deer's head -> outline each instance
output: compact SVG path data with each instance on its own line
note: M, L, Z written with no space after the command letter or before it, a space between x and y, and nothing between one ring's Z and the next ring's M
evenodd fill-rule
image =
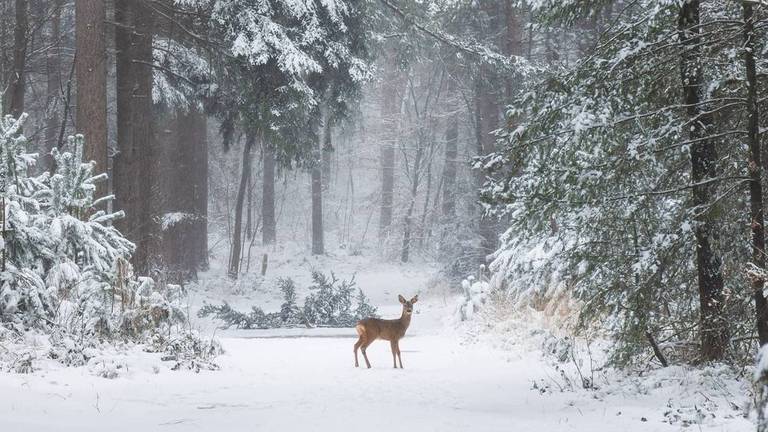
M404 314L409 315L413 312L413 306L418 300L418 295L414 296L411 300L407 300L401 295L399 295L398 298L400 302L403 306L403 310Z

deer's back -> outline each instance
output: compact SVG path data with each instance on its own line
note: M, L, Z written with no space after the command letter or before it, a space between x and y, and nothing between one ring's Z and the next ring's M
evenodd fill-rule
M390 319L369 318L358 321L358 326L362 326L365 330L367 337L375 339L377 338L385 340L397 340L403 337L406 329L403 327L401 319Z

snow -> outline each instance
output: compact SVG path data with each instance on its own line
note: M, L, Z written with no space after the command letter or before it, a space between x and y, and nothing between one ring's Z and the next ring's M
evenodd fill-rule
M388 343L377 340L368 350L373 369L355 368L352 347L357 337L353 329L216 330L210 321L202 320L194 324L219 340L226 352L216 360L220 371L170 371L159 355L130 346L99 354L83 367L64 367L52 361L38 360L34 374L0 374L0 430L19 431L193 431L328 431L356 429L370 431L618 431L679 431L688 418L698 431L751 431L755 426L730 404L743 405L748 398L742 384L720 369L667 368L645 377L602 377L597 391L575 389L560 391L556 383L562 380L550 359L542 354L541 332L532 330L534 323L509 320L491 328L482 320L457 324L452 316L460 294L434 282L434 269L425 264L403 265L378 262L366 257L327 257L290 260L290 249L271 257L268 279L243 293L226 295L223 287L211 278L193 294L194 304L216 298L237 300L242 307L257 302L266 309L279 307L279 295L264 288L275 278L291 274L301 288L308 268L337 268L340 279L355 273L357 281L385 317L396 317L400 311L397 295L420 295L411 326L401 344L404 369L393 369ZM700 418L712 412L716 418Z

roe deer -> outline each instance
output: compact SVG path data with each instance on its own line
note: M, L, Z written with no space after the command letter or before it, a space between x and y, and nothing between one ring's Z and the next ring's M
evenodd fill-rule
M414 296L409 302L400 294L398 298L403 307L402 313L400 319L392 319L388 320L375 318L368 318L361 320L357 323L355 328L359 336L358 341L354 344L355 367L359 367L357 350L360 348L368 368L372 368L366 354L366 349L371 343L377 339L381 339L390 341L394 367L397 368L397 361L399 360L400 368L403 369L399 346L399 341L404 335L410 323L413 310L413 306L418 300L418 295Z

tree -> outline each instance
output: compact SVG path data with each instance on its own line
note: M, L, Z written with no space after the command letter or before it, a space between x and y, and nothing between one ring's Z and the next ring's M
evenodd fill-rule
M13 53L13 65L9 82L8 88L5 93L7 95L4 99L4 114L10 114L17 118L24 112L26 82L27 35L29 31L28 14L28 0L15 0L15 19Z
M722 267L720 256L713 246L717 243L718 229L715 220L712 216L714 200L717 195L717 183L713 181L721 175L717 166L718 157L714 143L710 142L714 119L702 105L704 87L700 30L700 19L699 0L685 0L680 8L678 20L679 38L682 44L681 67L681 83L683 87L683 95L688 117L688 134L691 145L691 174L693 201L697 213L695 233L698 281L701 316L701 350L704 360L719 360L724 357L728 338L727 319L724 314L724 301Z
M396 63L397 56L392 47L387 47L385 51L385 58L383 67L384 75L382 80L381 95L382 100L381 113L383 128L383 137L380 145L381 187L381 202L379 220L379 240L383 242L390 234L392 220L394 200L395 168L395 152L398 134L398 117L400 113L400 99L398 67Z
M61 0L54 1L47 42L49 46L46 52L46 108L45 113L46 119L45 136L41 150L40 162L42 170L49 171L53 169L53 160L50 152L58 145L60 122L59 112L61 105L60 101L61 81L61 12L62 4Z
M748 168L750 180L749 189L750 211L750 223L752 238L752 262L759 270L765 270L765 217L762 184L763 165L760 138L760 109L758 99L758 85L755 53L757 48L755 26L756 17L754 11L754 7L749 1L743 1L742 5L744 24L743 33L744 45L743 52L745 73L747 124ZM768 303L763 293L764 280L753 278L752 283L756 314L756 324L760 346L768 344Z
M265 141L262 143L263 165L262 202L262 242L266 245L275 243L276 239L275 199L275 151L271 144Z
M322 169L321 160L315 160L311 168L311 204L312 212L311 216L312 236L312 245L311 250L313 255L321 255L325 253L324 238L323 213L322 186ZM318 138L315 153L318 157L323 153L322 144L323 140L319 138L324 134L320 133ZM321 128L325 129L330 127L328 120L326 108L323 118Z
M523 297L535 295L532 287L542 287L545 298L563 288L586 303L580 314L585 325L610 318L617 343L613 359L620 363L632 362L640 352L652 352L647 335L673 343L699 342L699 360L717 360L751 349L750 344L739 341L753 332L755 313L751 306L757 286L745 290L742 278L728 277L723 269L743 266L749 260L759 267L761 191L755 186L762 181L755 164L759 156L747 138L755 108L739 57L732 56L744 41L745 28L740 21L741 11L725 2L716 2L703 9L696 0L673 4L652 0L646 0L606 13L600 2L548 3L537 6L539 20L572 23L586 16L598 16L605 32L593 52L577 64L538 72L541 79L511 105L507 126L500 136L505 147L481 161L493 171L483 195L486 202L510 222L491 269L505 276L511 290ZM752 248L743 241L745 215L752 221ZM749 188L750 210L743 204L747 184ZM642 24L634 18L645 13Z
M114 180L115 208L125 212L126 218L117 222L118 229L138 247L132 259L138 272L146 274L150 269L151 247L154 223L150 210L151 189L153 185L152 122L152 111L153 53L152 48L154 15L144 1L116 0L115 5L115 38L117 73L116 78L117 100L117 146L118 152L114 158Z
M242 247L242 214L247 188L248 180L251 175L252 157L251 153L256 143L257 132L251 130L246 132L246 138L243 148L241 176L236 200L234 225L232 243L229 262L229 269L228 273L231 278L236 278L239 276Z
M278 3L265 14L241 13L255 9L256 5L247 0L195 0L184 3L195 8L201 16L209 16L216 25L209 28L217 47L227 47L229 54L219 59L219 64L226 73L215 94L210 108L222 121L226 144L237 126L247 131L262 130L264 140L275 146L275 159L282 165L313 163L318 159L314 150L322 140L318 136L319 127L318 107L325 103L334 102L329 108L335 115L344 111L355 88L371 74L362 56L366 54L365 33L359 30L365 17L362 6L353 6L342 2L318 3L312 8L296 7ZM235 276L240 272L234 266L239 265L240 241L232 241L229 275ZM333 86L343 81L347 83L347 88ZM236 205L236 214L243 208ZM317 181L320 188L322 179L318 177Z
M87 138L88 145L85 152L85 159L96 162L95 171L100 172L107 172L108 163L107 150L107 105L106 24L106 5L104 0L77 0L76 5L76 65L77 97L76 130ZM107 184L103 183L98 186L96 197L107 195Z

